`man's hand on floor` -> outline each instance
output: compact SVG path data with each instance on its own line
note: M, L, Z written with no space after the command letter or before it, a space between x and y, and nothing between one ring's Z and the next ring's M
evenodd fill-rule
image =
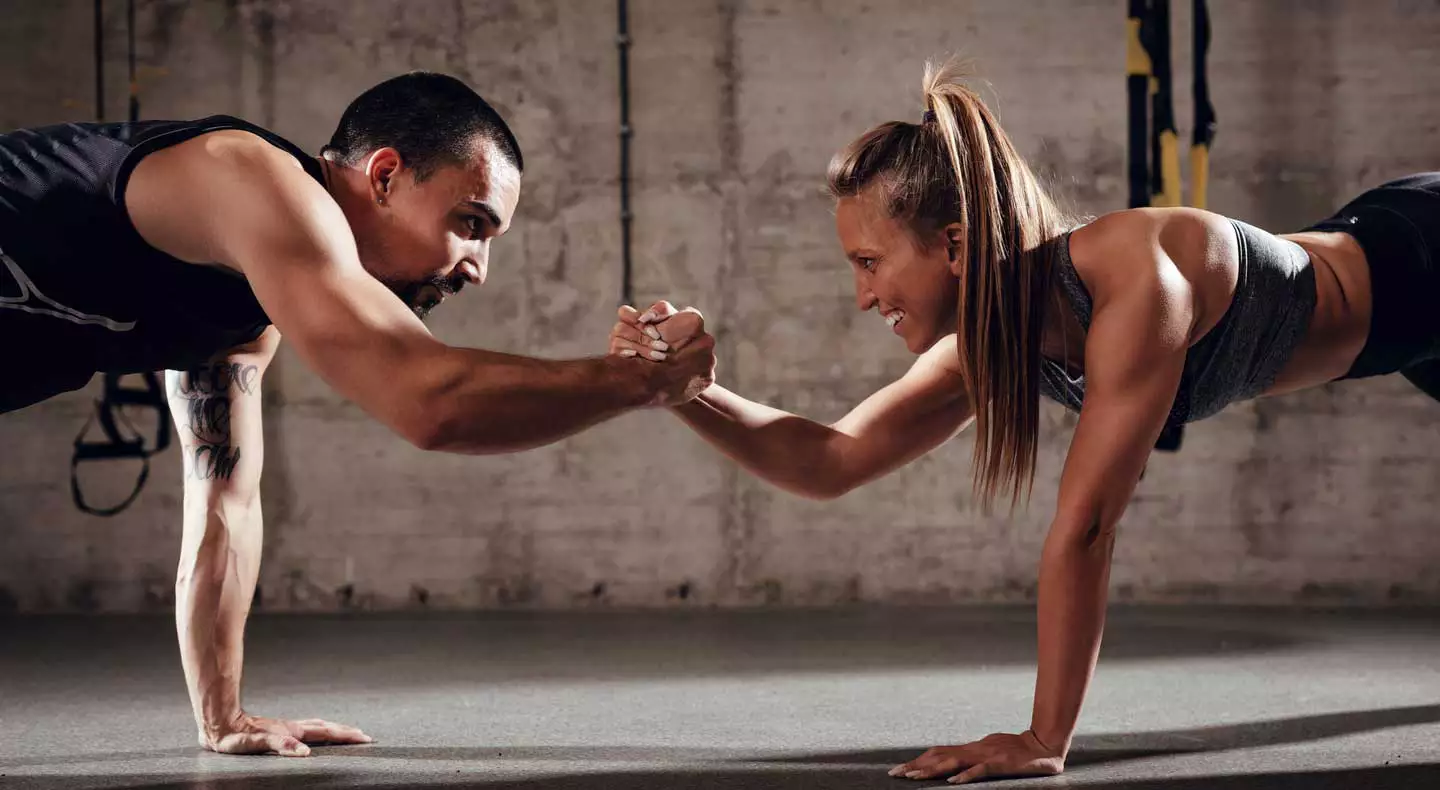
M303 757L310 755L309 744L370 744L373 739L357 728L318 719L288 720L256 716L243 713L232 722L220 727L207 727L200 732L200 746L215 752L233 754L252 754L275 753L282 756Z

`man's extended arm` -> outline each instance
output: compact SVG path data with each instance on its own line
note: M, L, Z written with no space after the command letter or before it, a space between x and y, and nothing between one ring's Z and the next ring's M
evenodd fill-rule
M158 151L139 162L127 186L124 202L138 231L151 244L184 260L215 261L243 273L272 321L310 367L339 392L418 447L456 452L481 453L509 452L548 444L636 406L673 404L703 389L693 383L713 374L713 340L693 343L663 367L624 359L543 360L476 349L453 348L438 341L400 300L361 266L354 237L338 204L286 153L244 132L219 132Z

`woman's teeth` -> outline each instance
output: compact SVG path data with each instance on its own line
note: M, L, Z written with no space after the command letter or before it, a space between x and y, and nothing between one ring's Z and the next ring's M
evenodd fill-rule
M902 311L895 311L884 316L889 327L893 328L897 325L904 319L905 315Z

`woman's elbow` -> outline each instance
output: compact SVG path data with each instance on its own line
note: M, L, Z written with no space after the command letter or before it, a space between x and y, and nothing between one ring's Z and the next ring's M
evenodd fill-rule
M812 474L780 485L784 489L795 495L815 501L832 501L844 496L859 486L858 481L837 472Z

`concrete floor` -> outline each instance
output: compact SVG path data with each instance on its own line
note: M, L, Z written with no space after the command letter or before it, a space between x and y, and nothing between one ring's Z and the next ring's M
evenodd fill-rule
M249 634L248 708L269 715L330 718L362 727L378 740L371 746L318 748L310 759L218 756L195 748L170 623L162 618L27 618L0 620L0 787L97 788L465 787L564 790L759 788L848 790L944 786L888 778L885 770L930 746L1026 725L1033 681L1033 624L1028 609L890 609L811 612L522 613L410 617L256 617ZM1440 615L1434 612L1341 613L1133 608L1113 613L1102 662L1067 773L1059 778L1001 781L1003 787L1210 788L1440 788Z

